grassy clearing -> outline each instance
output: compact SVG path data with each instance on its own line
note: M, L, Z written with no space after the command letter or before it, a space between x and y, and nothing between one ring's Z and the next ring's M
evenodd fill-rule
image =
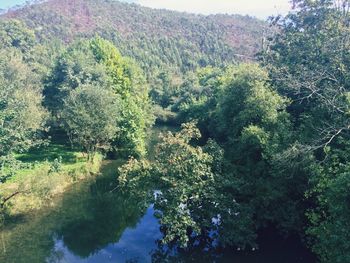
M24 213L31 210L40 208L44 204L49 204L52 197L62 193L71 185L75 182L83 179L94 174L98 173L102 159L102 155L96 155L93 163L88 163L85 155L77 149L73 149L68 145L61 142L54 142L47 146L22 154L17 154L15 158L24 163L24 168L15 171L15 175L6 182L0 186L0 193L5 198L10 196L15 193L19 193L6 203L6 209L10 215L14 215Z
M21 169L17 171L15 176L9 180L12 181L20 180L25 177L29 174L34 173L40 170L47 168L53 164L54 162L59 160L60 168L63 171L68 171L78 169L82 166L86 166L87 160L83 153L77 150L72 149L70 146L62 144L57 143L53 143L45 147L38 149L33 150L27 153L21 154L17 154L16 158L24 163L28 168Z

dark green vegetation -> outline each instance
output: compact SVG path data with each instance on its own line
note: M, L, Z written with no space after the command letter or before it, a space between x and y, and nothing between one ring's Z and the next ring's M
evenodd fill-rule
M219 66L251 58L260 49L263 35L270 32L267 23L247 16L232 16L224 15L202 16L147 8L132 4L123 3L113 0L51 0L38 5L32 5L16 10L12 10L3 15L3 19L15 19L20 21L32 30L41 44L49 42L61 43L70 43L79 38L91 38L97 34L117 46L122 55L130 57L137 61L144 72L151 89L150 95L159 106L156 113L160 121L173 120L173 105L179 98L178 90L186 74L198 68L210 65Z
M116 186L111 183L116 168L117 162L104 164L101 171L103 175L97 179L91 178L81 183L69 188L62 197L54 199L55 207L42 210L37 214L30 213L25 216L15 218L9 222L3 230L1 238L1 246L0 261L9 263L46 262L56 262L60 257L60 251L54 251L55 239L62 239L64 240L66 246L78 256L84 258L95 253L105 246L120 239L126 227L134 227L147 208L146 203L126 195L109 192ZM30 220L30 224L23 228L19 222ZM52 236L53 231L56 235L54 240ZM21 247L21 252L18 254L18 247ZM106 205L111 209L105 210ZM14 232L12 228L16 228Z
M90 173L95 160L101 153L113 157L132 157L120 169L114 190L145 202L153 197L154 190L160 190L154 201L157 216L162 227L163 242L175 246L195 246L197 240L215 241L220 247L248 250L258 248L259 232L272 228L282 235L300 237L322 262L350 262L350 195L349 154L350 24L349 1L314 0L295 0L295 10L285 17L277 17L270 21L276 33L265 41L253 64L237 60L236 51L252 57L258 46L249 36L260 39L265 24L247 17L231 16L200 16L153 10L133 5L102 1L50 1L6 13L0 21L0 68L0 123L1 185L7 192L0 192L2 215L11 217L10 203L21 205L23 190L12 191L13 181L31 187L25 191L45 199L59 190L48 187L54 182L74 181L77 173L66 169L70 162L74 167L82 157L86 173ZM156 113L159 122L183 123L180 131L161 135L153 158L146 159L146 136L154 120L152 111ZM230 37L230 32L238 32L236 25L243 25L245 33L237 38L249 47L243 50ZM65 151L44 164L32 162L44 148L52 156ZM40 176L27 176L24 165L41 170Z
M0 60L0 88L1 92L0 111L0 155L0 199L1 219L23 212L28 209L40 207L44 200L64 191L70 184L92 173L97 173L102 154L119 157L128 156L140 157L146 153L146 134L154 120L151 109L151 103L148 97L148 88L142 70L130 59L122 56L113 44L99 37L88 40L78 40L67 46L54 42L41 44L34 32L26 27L22 22L15 20L0 20L1 45Z
M277 18L270 22L279 28L279 33L272 37L259 55L260 64L242 64L221 69L209 68L198 70L196 75L190 77L183 83L189 92L184 93L178 107L182 122L195 120L203 136L199 141L197 129L191 124L187 124L180 133L166 135L158 146L158 153L155 163L133 160L123 167L119 180L129 189L150 177L162 192L156 201L156 207L163 211L159 218L166 228L164 241L178 241L185 246L190 235L206 236L214 229L222 245L255 248L258 230L272 224L283 234L298 233L319 257L321 262L349 262L350 217L348 159L349 60L350 56L348 0L338 6L332 1L295 1L296 11L284 18Z
M147 208L148 204L146 199L135 196L131 193L123 193L119 191L111 191L116 187L115 170L121 163L117 161L107 161L103 163L100 176L90 178L68 188L63 195L53 199L54 205L43 209L14 218L2 229L0 237L0 261L8 263L51 262L68 262L72 263L81 262L161 262L230 262L234 261L243 262L279 263L282 261L286 263L293 263L297 262L310 263L307 259L300 261L300 248L294 243L278 239L278 251L276 251L276 237L262 241L264 246L258 251L252 252L237 251L230 249L223 250L214 247L204 252L203 249L206 245L204 238L200 246L193 244L184 249L180 249L174 254L174 247L164 246L159 240L162 236L158 220L153 215L155 209Z

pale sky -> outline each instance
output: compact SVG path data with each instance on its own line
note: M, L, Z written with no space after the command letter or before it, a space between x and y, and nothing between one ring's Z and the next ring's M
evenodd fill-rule
M133 1L145 6L156 8L164 8L173 10L190 12L194 13L209 14L221 13L249 15L258 17L264 19L271 15L286 14L290 9L291 5L289 0L137 0Z
M26 2L25 0L0 0L0 9L4 8L8 8L14 6L18 4L22 4Z
M271 15L286 14L290 8L289 0L123 0L129 2L134 2L146 6L156 8L163 8L180 11L184 11L193 13L210 14L221 13L249 15L258 17L264 19ZM0 8L5 8L26 2L24 0L0 0Z

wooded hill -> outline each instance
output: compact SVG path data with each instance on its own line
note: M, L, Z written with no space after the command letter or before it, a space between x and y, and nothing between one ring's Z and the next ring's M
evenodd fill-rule
M212 65L217 66L248 58L254 55L260 48L264 32L268 28L266 23L252 17L236 15L216 15L206 16L163 10L158 10L113 0L51 0L36 2L9 10L2 15L2 19L16 19L24 22L30 29L34 30L39 41L44 42L56 39L69 43L78 38L90 38L97 34L104 38L112 41L124 55L134 58L149 75L151 70L153 77L155 72L168 71L174 73L182 73L200 66Z

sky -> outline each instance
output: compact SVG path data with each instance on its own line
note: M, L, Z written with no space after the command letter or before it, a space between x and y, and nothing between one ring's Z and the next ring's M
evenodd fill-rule
M271 15L286 14L290 8L289 0L123 0L129 2L134 2L146 6L156 8L163 8L194 13L209 14L221 13L249 15L264 19ZM0 0L0 8L7 8L15 5L24 3L27 0Z
M0 9L2 9L14 6L20 4L22 4L26 2L25 0L0 0Z
M286 14L290 8L289 0L138 0L137 2L142 5L151 7L156 8L165 8L180 11L184 11L188 12L205 14L222 13L249 15L254 16L265 19L271 15Z

